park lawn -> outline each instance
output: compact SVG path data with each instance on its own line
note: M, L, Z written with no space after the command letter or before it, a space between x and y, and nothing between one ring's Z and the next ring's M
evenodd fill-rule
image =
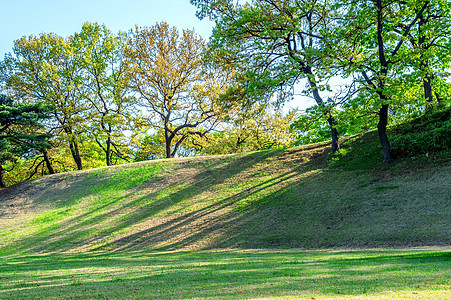
M451 249L446 247L438 248L408 249L339 250L215 250L154 252L140 251L36 254L32 255L12 255L0 258L0 299L451 299Z

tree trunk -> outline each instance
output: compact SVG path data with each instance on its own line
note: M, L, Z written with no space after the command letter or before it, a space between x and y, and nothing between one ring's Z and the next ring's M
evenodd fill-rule
M70 149L74 160L77 166L78 171L83 169L82 164L81 158L79 152L78 145L75 141L71 141L69 144Z
M0 188L5 188L6 186L6 184L4 180L3 169L2 165L0 163Z
M332 142L332 154L340 149L339 140L339 136L338 131L336 128L336 121L332 116L330 111L325 111L324 114L327 118L328 124L329 122L330 127ZM310 85L311 86L313 95L315 100L317 104L318 105L323 108L325 107L324 102L320 95L319 96L318 88L315 82L309 77L307 77ZM309 67L304 70L304 74L308 74L313 75Z
M65 132L71 140L69 141L69 145L71 153L75 163L76 163L78 171L79 170L83 170L81 158L80 156L77 142L73 139L72 132L71 128L64 127L64 130Z
M433 99L432 88L431 80L430 76L427 76L423 78L423 82L424 92L425 98L429 105L430 105L433 103Z
M329 114L330 118L329 116L328 120L327 120L330 126L332 138L332 153L333 153L339 150L339 135L336 126L337 125L335 119Z
M43 156L44 154L44 160L46 164L47 168L49 172L49 174L55 174L55 172L52 165L49 157L47 151L44 151Z
M429 106L431 106L433 102L432 85L432 77L429 70L429 62L427 57L425 57L424 52L428 50L428 46L426 43L427 38L423 31L423 26L426 26L428 22L424 17L423 13L420 13L419 18L418 25L418 29L419 41L418 39L420 50L420 71L424 72L423 82L424 94L426 100Z
M390 146L386 130L388 122L388 109L389 105L388 104L384 104L380 109L379 114L379 121L377 126L379 138L381 143L382 149L384 156L384 160L388 165L391 161Z
M166 158L172 158L171 155L171 140L166 134L165 143L165 148L166 154Z
M107 145L105 153L106 153L106 162L107 166L111 166L112 165L111 160L111 139L109 136L107 140Z

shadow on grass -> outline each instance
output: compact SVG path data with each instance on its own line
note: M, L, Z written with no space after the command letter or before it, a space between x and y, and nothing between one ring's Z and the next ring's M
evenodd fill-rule
M0 283L2 287L1 298L7 295L13 298L32 298L38 296L45 298L57 298L62 296L72 298L116 298L163 299L210 298L250 298L257 297L342 295L347 296L372 295L402 292L441 291L445 293L451 281L447 273L451 265L451 254L447 252L434 252L398 250L382 251L301 251L297 250L281 251L261 251L203 251L162 253L128 252L80 254L63 254L17 257L9 257L0 264Z
M450 238L448 196L443 188L437 187L435 179L426 178L420 185L412 186L390 182L396 189L377 189L385 182L373 180L380 175L356 173L325 168L325 159L328 148L312 148L307 158L304 150L294 149L260 152L232 157L203 160L188 160L175 163L162 174L158 174L136 186L128 186L115 194L103 194L92 196L92 188L106 186L113 190L107 172L100 173L87 179L75 178L72 184L77 186L78 195L74 201L69 194L60 198L59 208L75 209L87 203L82 213L72 213L54 222L50 221L37 228L34 234L18 238L12 249L4 248L2 253L97 250L158 250L236 248L272 248L389 247L451 244ZM422 197L427 194L438 195L426 203ZM402 202L396 200L406 193L412 193L412 198L404 197ZM53 191L60 196L62 191Z
M108 171L101 170L96 173L83 177L73 178L66 184L79 193L75 195L64 195L64 190L69 188L64 185L59 191L56 186L52 191L58 199L55 216L55 220L46 220L46 215L37 218L43 221L33 234L19 240L12 249L16 252L65 251L70 250L84 244L94 244L98 241L102 243L105 238L131 226L138 224L175 206L180 203L193 198L207 190L214 190L215 186L223 184L227 180L251 167L258 162L274 155L281 151L271 151L243 155L233 158L204 161L180 162L171 172L175 173L175 179L168 176L162 176L158 175L137 186L128 185L115 195L110 197L108 192L114 193L114 187L110 181ZM201 209L187 214L160 226L156 226L155 230L161 230L160 241L165 239L170 229L187 225L189 221L200 216L205 216L233 204L233 199L224 199L213 204ZM102 201L92 200L88 206L89 210L81 214L74 214L78 206L83 205L88 197L97 197ZM189 168L197 170L197 174L184 176L177 178L178 170ZM143 194L141 189L143 185L151 187L157 185L162 186L160 190L154 188ZM131 241L136 247L141 242ZM178 244L186 244L190 242L186 241ZM139 235L132 237L139 240ZM167 184L164 180L173 181ZM6 247L3 252L9 252ZM158 238L151 241L158 242ZM46 197L53 198L51 194Z

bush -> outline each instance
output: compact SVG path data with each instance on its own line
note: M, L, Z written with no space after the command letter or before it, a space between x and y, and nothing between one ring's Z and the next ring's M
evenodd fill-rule
M451 148L451 106L445 109L428 111L423 115L413 119L412 121L396 126L393 130L391 145L392 153L394 157L401 157L414 156L427 153L445 150Z

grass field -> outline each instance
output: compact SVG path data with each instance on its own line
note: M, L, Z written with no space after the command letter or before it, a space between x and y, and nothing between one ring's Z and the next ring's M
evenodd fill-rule
M161 160L47 176L0 190L0 299L287 299L450 299L451 217L451 151L398 160L389 167L384 166L374 153L379 148L370 146L376 141L374 133L349 138L339 156L330 157L327 143L284 149L232 155Z
M0 265L0 299L240 299L437 299L451 299L451 293L451 254L448 249L410 250L391 250L362 251L326 250L303 251L297 250L265 250L162 252L152 253L140 251L134 252L67 254L51 254L2 257Z

